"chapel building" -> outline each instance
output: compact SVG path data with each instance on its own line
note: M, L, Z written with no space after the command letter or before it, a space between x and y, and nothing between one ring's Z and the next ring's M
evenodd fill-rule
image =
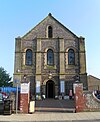
M13 75L14 81L16 80L20 81L18 83L20 87L21 82L26 81L30 82L30 94L35 96L38 95L45 95L46 98L55 98L56 96L63 95L65 96L68 95L70 90L74 91L73 90L73 84L76 82L83 83L83 87L86 91L88 85L87 84L86 62L85 41L85 40L82 36L78 37L71 31L62 24L49 13L47 17L45 18L31 30L22 37L18 37L14 40L16 40L15 45L15 56L14 69L14 73ZM14 82L14 86L16 85Z

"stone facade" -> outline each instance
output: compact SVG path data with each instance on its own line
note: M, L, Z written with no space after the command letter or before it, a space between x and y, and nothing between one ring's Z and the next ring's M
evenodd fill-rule
M15 54L14 75L14 80L16 79L20 81L19 84L23 81L25 76L30 82L30 88L31 96L37 95L37 94L41 96L41 94L45 95L46 98L53 98L56 96L63 94L63 95L67 95L69 94L69 90L72 89L73 91L73 83L78 80L78 81L83 83L84 87L84 89L87 89L87 81L86 64L85 43L85 39L82 37L78 37L63 25L50 14L49 15L24 36L16 38L15 49ZM27 50L31 50L32 54L31 56L32 60L31 61L31 65L28 61L29 64L27 66ZM47 56L51 54L48 54L49 48L51 52L52 51L52 57L47 58L49 57ZM73 58L74 60L74 64L72 61L72 64L68 62ZM72 56L70 56L69 55L69 51L71 48L71 52L72 51L70 55L72 54ZM48 62L51 61L52 65L50 64L49 66ZM71 58L68 61L68 56ZM29 60L30 62L30 58L29 56ZM53 58L53 60L51 59L49 58Z

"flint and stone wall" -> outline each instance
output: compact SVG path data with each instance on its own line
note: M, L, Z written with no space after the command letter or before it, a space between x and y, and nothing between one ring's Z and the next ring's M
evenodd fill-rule
M85 106L84 104L84 111L100 111L100 100L96 98L97 97L93 95L93 92L86 91L88 92L83 92L84 102Z
M80 84L76 84L75 89L75 100L76 108L76 112L91 111L100 111L100 99L97 99L95 95L94 96L93 92L85 91L83 91L83 87L82 83Z

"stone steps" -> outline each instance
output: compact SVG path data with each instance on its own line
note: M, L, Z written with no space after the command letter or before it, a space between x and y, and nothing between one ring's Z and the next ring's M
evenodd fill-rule
M58 100L52 99L48 99L46 100L36 101L35 110L37 112L73 112L74 114L75 110L75 105L73 100Z

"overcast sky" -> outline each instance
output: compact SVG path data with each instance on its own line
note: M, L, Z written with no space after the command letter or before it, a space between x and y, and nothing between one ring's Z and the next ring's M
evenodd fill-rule
M42 20L50 13L60 22L70 30L78 36L82 36L85 37L86 56L87 68L87 73L99 78L100 78L100 0L0 0L0 58L0 67L2 66L7 72L8 73L13 77L14 67L14 62L15 42L15 38L19 36L23 36L24 35Z

